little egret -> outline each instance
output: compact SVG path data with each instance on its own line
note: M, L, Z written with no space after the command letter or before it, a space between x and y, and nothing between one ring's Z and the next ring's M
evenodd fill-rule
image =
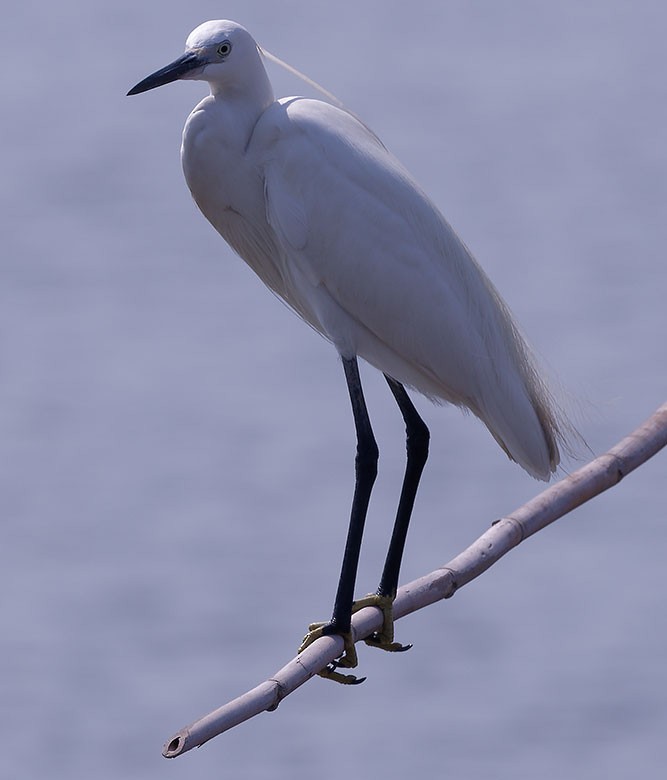
M323 673L341 682L358 682L356 678L336 672L335 667L356 667L356 656L350 634L352 612L370 603L382 608L385 626L369 642L388 650L407 649L393 641L392 606L413 503L428 452L429 432L405 391L405 385L438 402L447 402L469 410L483 422L505 453L534 477L547 480L558 464L565 425L499 293L441 214L373 132L348 111L318 100L294 97L276 100L257 43L241 25L230 21L208 21L189 35L183 56L139 82L128 94L135 95L182 78L208 81L210 93L189 115L183 132L182 163L187 185L204 216L268 287L335 346L341 358L352 407L356 432L355 488L344 556L331 621L312 625L303 646L321 635L342 634L346 648L343 656ZM377 593L355 603L353 597L364 524L377 469L378 451L360 382L358 356L382 371L404 419L407 439L407 464L391 540Z

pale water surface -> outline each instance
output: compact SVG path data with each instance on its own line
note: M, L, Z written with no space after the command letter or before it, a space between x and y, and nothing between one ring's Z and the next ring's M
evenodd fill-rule
M495 280L550 369L574 397L575 417L592 450L601 453L649 415L666 397L667 98L666 5L658 2L354 2L36 3L28 1L4 8L0 296L0 509L1 513L0 774L3 778L337 778L344 776L495 778L620 778L662 776L667 718L665 571L667 536L664 453L606 495L531 540L450 601L400 622L397 636L415 647L400 658L362 649L363 687L348 690L315 679L270 713L171 763L160 757L161 744L176 729L264 679L291 657L309 620L329 617L352 487L353 432L342 374L333 350L274 300L196 212L182 180L177 152L183 120L205 87L179 83L130 100L123 95L136 81L177 56L189 30L207 18L237 18L268 48L324 83L372 126L431 194ZM405 561L405 582L444 563L500 516L532 496L540 487L505 458L481 425L457 412L420 403L434 438ZM402 424L384 383L368 369L363 375L382 456L359 577L359 593L375 588L403 468ZM301 92L302 86L272 69L277 93Z

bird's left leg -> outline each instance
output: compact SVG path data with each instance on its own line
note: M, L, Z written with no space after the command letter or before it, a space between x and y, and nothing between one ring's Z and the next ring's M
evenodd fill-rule
M357 448L355 462L355 486L345 551L331 620L327 623L311 624L299 652L321 636L336 634L341 635L345 644L345 652L341 657L319 674L344 684L353 684L363 681L351 675L343 675L335 671L338 667L353 668L358 664L354 640L351 634L351 619L355 585L364 526L373 485L377 475L378 449L371 425L362 389L357 360L357 358L342 359L352 407L357 439Z
M366 606L375 606L382 610L384 618L383 629L373 634L364 641L369 645L390 651L400 651L409 649L411 645L404 646L394 641L394 627L392 609L397 590L401 563L411 516L419 483L428 455L430 434L427 427L416 410L402 384L385 374L386 379L399 407L406 425L406 439L407 461L403 484L393 531L378 589L376 593L354 603L354 612Z

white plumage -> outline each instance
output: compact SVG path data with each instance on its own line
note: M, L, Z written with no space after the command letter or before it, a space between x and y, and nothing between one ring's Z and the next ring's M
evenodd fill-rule
M369 641L388 650L407 649L393 641L392 610L411 513L428 452L429 432L404 389L404 384L435 400L471 410L486 426L505 452L536 478L548 479L559 463L558 441L563 438L553 405L508 310L486 275L434 205L374 134L351 113L318 100L293 97L276 101L256 43L246 30L234 22L219 21L202 24L187 38L185 55L140 82L128 94L136 94L181 78L207 80L212 91L189 116L183 133L182 160L186 180L198 207L223 237L274 293L335 346L341 357L352 405L357 436L356 482L345 552L331 622L313 625L301 648L324 634L342 634L346 653L321 674L349 684L360 681L335 670L358 664L351 629L355 583L365 519L377 469L378 451L363 395L356 357L360 356L384 373L406 424L407 465L391 540L377 593L356 604L356 609L372 603L384 612L384 627Z
M210 81L212 93L193 110L184 129L182 155L184 173L193 196L205 217L269 287L333 344L344 358L357 354L382 371L431 398L471 409L485 424L506 453L534 476L545 480L559 463L559 428L548 393L537 374L524 343L498 293L454 231L406 171L367 127L349 113L321 101L291 97L276 101L257 46L245 29L233 22L219 21L202 24L189 36L185 50L207 56L207 63L183 76ZM216 47L222 40L230 42L229 55L216 61Z

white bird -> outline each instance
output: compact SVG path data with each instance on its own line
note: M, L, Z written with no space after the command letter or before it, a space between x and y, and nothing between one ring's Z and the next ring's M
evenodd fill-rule
M135 94L181 79L207 80L211 92L191 113L184 128L181 154L185 178L198 207L221 235L272 291L335 346L342 360L351 400L357 436L356 482L346 548L331 621L312 629L306 643L323 634L342 634L347 652L327 672L340 682L357 682L356 678L335 673L335 667L357 665L349 635L352 610L373 602L385 611L385 628L371 640L385 649L405 649L392 642L391 603L396 594L401 558L418 483L428 454L429 433L404 389L404 384L437 402L447 402L472 411L486 426L505 453L533 476L546 481L557 467L565 422L557 411L506 305L482 269L432 202L371 130L347 111L318 100L294 97L276 100L257 43L241 25L230 21L207 21L188 36L184 55L137 84L128 94ZM408 461L393 533L377 595L352 605L364 521L377 468L378 453L361 388L357 356L383 372L406 422Z

